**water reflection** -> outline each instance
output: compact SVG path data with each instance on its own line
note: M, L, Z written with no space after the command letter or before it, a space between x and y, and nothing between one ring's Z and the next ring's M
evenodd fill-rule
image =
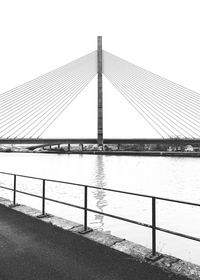
M105 163L102 157L103 156L97 156L96 159L96 163L94 166L94 173L93 171L94 176L93 180L95 185L101 188L105 187L106 185L106 179L105 172L104 167L105 169L104 163ZM95 189L94 191L93 189L93 194L94 200L96 203L95 207L97 210L98 211L103 213L104 212L104 208L108 205L108 202L106 198L106 192L102 189ZM103 231L104 227L104 216L99 214L95 214L94 216L94 220L92 223L99 231ZM110 231L107 231L107 233L110 233Z

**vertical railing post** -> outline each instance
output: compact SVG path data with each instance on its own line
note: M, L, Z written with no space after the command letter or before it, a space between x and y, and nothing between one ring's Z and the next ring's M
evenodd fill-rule
M152 255L155 256L156 256L156 198L154 197L152 197Z
M87 231L87 186L85 186L84 197L84 231Z
M88 201L88 186L84 186L84 224L83 229L79 231L79 233L84 234L91 232L93 230L90 228L88 228L87 223L88 205L87 207Z
M13 205L16 205L16 175L14 175L14 181L13 194Z
M44 217L45 213L45 179L43 179L43 188L42 201L42 214Z

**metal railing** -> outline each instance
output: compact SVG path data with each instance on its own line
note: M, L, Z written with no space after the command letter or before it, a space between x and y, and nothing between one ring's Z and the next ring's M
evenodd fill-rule
M82 233L88 232L89 228L88 229L87 222L88 212L90 212L98 214L127 222L152 229L152 256L156 256L156 232L159 231L181 237L200 242L200 238L199 238L178 232L159 227L156 224L156 201L164 201L200 207L200 204L184 201L165 198L154 196L147 195L136 193L117 190L108 188L104 188L74 183L64 181L54 180L43 178L29 176L23 175L4 172L0 172L0 174L11 175L13 176L13 188L9 188L4 186L0 186L0 188L8 190L13 191L13 205L16 206L16 193L24 194L27 195L42 199L42 213L41 217L46 215L45 208L45 202L49 201L73 207L84 210L84 229ZM147 198L151 199L152 203L152 223L150 224L145 223L118 216L88 208L88 189L97 189L104 190L110 192L128 195ZM84 207L77 205L54 199L46 197L45 193L46 187L46 182L53 182L83 187L84 189ZM17 189L17 177L21 177L38 180L42 180L42 196L22 191Z

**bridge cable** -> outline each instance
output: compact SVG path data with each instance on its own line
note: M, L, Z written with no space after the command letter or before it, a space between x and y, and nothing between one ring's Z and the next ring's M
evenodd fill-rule
M39 109L37 107L35 108L34 106L33 112L34 113L30 114L31 111L28 112L30 116L29 117L35 114L36 112L38 117L38 110L40 109L41 112L41 109L43 113L44 112L44 108L47 107L48 109L49 105L50 104L50 105L53 104L52 108L53 107L55 107L58 102L63 96L63 94L59 96L59 100L57 97L56 100L57 100L55 103L54 99L50 101L52 102L50 103L47 103L45 106L43 106L43 102L39 107ZM64 93L65 97L66 95L65 99L71 94L69 91L67 95ZM23 117L22 121L22 123L25 117L27 120L27 114ZM17 121L19 120L15 121L15 124ZM60 94L60 92L57 93ZM1 131L2 133L2 130Z
M177 101L174 107L174 103L173 96L169 101L169 94L167 101L165 96L169 91L168 87L160 86L157 87L157 81L150 84L149 82L147 83L145 78L140 73L139 77L134 67L141 69L148 74L152 72L150 72L123 60L109 53L104 51L104 73L110 81L115 83L115 87L119 90L123 91L124 94L126 94L126 98L132 103L133 101L136 106L136 100L140 105L140 109L141 107L148 112L147 115L150 114L154 120L154 125L161 126L164 131L161 132L167 133L166 129L172 133L171 137L180 137L180 135L186 138L188 136L193 138L200 135L196 132L200 132L200 122L198 118L191 117L191 108L188 109L192 103L185 109L178 107L177 106ZM174 111L171 109L171 104L173 101L173 105L172 107L176 108ZM184 88L178 85L178 88L182 90ZM169 84L174 86L174 83ZM187 90L191 93L193 91ZM186 114L186 117L182 114ZM195 94L196 99L197 94ZM183 105L183 102L180 104ZM155 74L151 74L156 76ZM125 68L124 63L126 66Z
M195 131L200 131L200 130L192 125L188 126L188 122L183 119L178 115L172 111L171 112L170 107L169 107L164 104L164 105L160 102L156 100L152 100L149 96L144 94L144 92L139 88L136 93L134 90L138 86L134 84L134 89L128 80L127 82L126 80L126 84L123 82L121 82L126 89L128 89L127 94L129 94L132 101L134 96L139 100L145 104L147 106L151 104L152 108L156 108L154 109L161 113L157 113L161 116L162 119L163 116L179 128L187 133L192 137L194 136L184 129L186 128L194 134L199 137L200 135ZM174 126L174 129L185 137L185 135L183 135L181 131L179 131ZM195 130L191 129L192 126ZM117 80L119 81L119 79L117 76ZM139 92L139 97L138 95Z
M15 109L13 114L5 115L6 109L3 116L7 116L7 123L2 124L0 132L1 137L7 136L7 138L21 136L23 137L32 135L36 135L36 131L40 132L40 136L47 130L46 126L52 124L58 117L80 93L94 77L97 71L96 60L96 51L78 60L81 63L76 62L74 66L70 63L71 67L62 67L57 71L55 70L50 72L49 81L48 80L48 73L44 75L45 77L45 83L42 77L34 79L34 86L31 90L31 82L22 86L18 87L11 91L16 93L20 95L20 90L22 94L21 99L17 97L15 105L14 101ZM34 95L36 94L36 98L32 98L33 104L28 106L25 106L30 99ZM30 98L26 100L27 94L32 94ZM31 131L34 126L35 131L33 134ZM39 88L43 88L38 92L34 93ZM51 80L52 77L56 78L56 84L55 79ZM3 136L1 132L5 132ZM9 95L9 92L5 93Z
M33 111L33 113L38 112L39 109L41 108L43 112L45 106L46 107L50 104L46 102L50 99L50 103L56 104L55 99L58 100L62 98L63 96L67 96L66 97L70 95L70 93L69 89L75 87L74 86L76 82L77 86L79 84L76 80L75 82L67 84L68 88L68 94L65 93L66 89L66 87L64 87L64 93L61 96L60 92L61 93L60 89L57 93L55 90L55 88L53 88L54 92L50 95L49 94L51 91L50 89L48 93L46 93L50 96L43 100L43 102L41 102L41 98L40 98L31 106L26 106L22 113L21 110L17 115L15 111L13 114L10 115L14 115L10 122L7 122L9 123L15 120L15 122L11 124L17 123L23 117L21 117L24 113L28 111L29 112L22 116L27 118L27 115L31 115L29 114ZM0 127L4 127L7 123L6 123L4 122L3 126L0 126ZM36 106L37 104L41 104L39 106L35 108L35 104ZM17 117L19 114L19 118L16 119L16 115ZM29 110L31 109L29 108L33 107L33 110ZM78 82L80 81L77 78ZM63 87L60 87L61 90ZM4 121L6 120L8 119L4 119ZM56 95L54 93L55 91ZM70 88L69 87L70 85Z
M63 80L64 79L66 80L64 81L68 81L68 78L73 74L74 77L74 71L76 71L80 70L80 65L78 65L78 68L73 69L71 66L70 71L66 72L65 70L65 75L63 78L63 74L62 77L58 71L57 77L62 78L62 80L59 81L59 83L52 80L52 77L49 77L48 84L46 84L45 83L44 88L41 92L42 85L41 87L41 83L39 83L37 88L35 89L32 88L31 91L29 89L28 94L28 99L33 98L31 95L35 96L36 93L40 94L46 91L48 85L48 89L49 90L52 88L53 91L54 89L53 87L58 85L59 86L64 83L65 84ZM13 98L11 103L9 100L9 107L11 107L11 105L13 110L13 105L17 104L17 108L18 106L19 108L18 103L13 102L16 100L14 99ZM26 99L28 103L27 97L27 93L24 97L20 91L20 98L19 103L22 104L21 100L22 100L23 96L26 102ZM2 105L5 105L6 103L4 100L3 104L1 104L1 109L0 114L2 114ZM84 67L81 67L81 74L83 71ZM77 78L77 72L75 78ZM47 95L48 93L49 92L47 90ZM69 74L69 77L68 76ZM36 97L37 99L37 96Z

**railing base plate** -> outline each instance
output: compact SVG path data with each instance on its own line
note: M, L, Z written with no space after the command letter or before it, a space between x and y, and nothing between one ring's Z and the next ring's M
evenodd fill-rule
M86 230L84 229L79 231L80 234L86 234L93 231L93 229L91 228L87 228Z
M163 255L158 253L156 253L156 255L151 254L146 256L145 259L151 262L153 262L157 261L163 257Z
M53 216L50 214L41 214L36 216L38 218L49 218Z
M17 203L15 204L11 204L10 203L9 208L14 208L18 206L19 206L21 205Z

